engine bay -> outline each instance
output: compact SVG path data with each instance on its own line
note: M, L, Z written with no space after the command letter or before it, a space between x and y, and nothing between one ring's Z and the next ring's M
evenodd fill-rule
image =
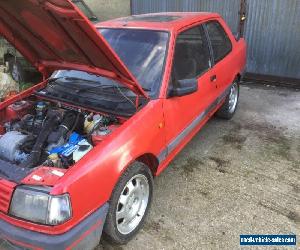
M60 168L67 169L79 161L98 144L100 143L120 125L120 121L115 117L107 115L107 116L63 105L61 103L39 100L22 100L9 105L6 109L5 120L0 122L0 160L3 169L3 163L7 163L7 167L13 166L23 169L32 169L41 166Z

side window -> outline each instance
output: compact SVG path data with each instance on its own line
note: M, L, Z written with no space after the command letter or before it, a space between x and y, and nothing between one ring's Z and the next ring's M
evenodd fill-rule
M181 33L177 38L176 42L174 60L173 64L172 79L173 84L178 80L195 78L201 74L209 69L210 65L210 56L209 49L203 27L202 25L190 29Z
M232 49L232 45L230 40L225 31L221 25L218 21L212 21L207 23L206 24L207 30L208 32L212 47L214 56L215 63L216 63L223 59Z

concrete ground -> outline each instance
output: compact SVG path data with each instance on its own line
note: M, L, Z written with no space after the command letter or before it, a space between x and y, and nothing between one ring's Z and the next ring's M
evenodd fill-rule
M155 187L154 198L150 214L143 230L127 245L118 247L112 246L103 240L97 250L118 249L216 249L261 249L263 248L239 247L239 234L288 234L293 233L297 235L298 247L300 242L300 92L286 89L242 86L238 111L231 121L226 121L214 118L205 126L173 161L170 165L155 181ZM264 247L264 249L285 249L282 247Z
M286 89L242 86L238 111L232 121L226 121L214 118L205 126L173 161L168 168L155 181L154 198L150 214L142 231L130 242L124 246L113 246L103 240L96 250L163 249L247 249L261 249L263 248L239 247L239 234L296 234L299 248L300 238L300 92ZM265 247L262 249L295 249L290 247ZM0 245L1 250L6 248Z

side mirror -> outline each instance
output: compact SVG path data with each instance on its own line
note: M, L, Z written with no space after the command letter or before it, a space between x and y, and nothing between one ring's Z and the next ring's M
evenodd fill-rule
M197 91L198 89L198 80L193 78L194 79L188 79L178 80L177 83L178 86L171 88L168 95L170 97L179 97L191 94Z

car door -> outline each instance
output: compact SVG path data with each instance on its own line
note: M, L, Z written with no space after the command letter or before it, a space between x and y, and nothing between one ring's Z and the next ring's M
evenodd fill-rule
M206 118L209 105L213 102L216 97L216 85L215 81L211 80L211 74L210 70L211 64L211 56L205 31L202 25L198 25L182 32L177 36L174 55L173 58L173 67L169 83L168 90L169 94L178 84L178 81L185 79L196 79L198 86L198 90L191 94L183 96L172 96L168 95L163 104L165 121L167 149L165 153L168 155L183 142L186 137Z
M226 32L219 21L215 20L205 22L205 27L207 31L212 51L213 57L212 77L213 77L216 83L218 89L219 95L227 88L234 78L234 74L232 65L234 65L234 59L230 52L231 52L233 47L231 41Z

